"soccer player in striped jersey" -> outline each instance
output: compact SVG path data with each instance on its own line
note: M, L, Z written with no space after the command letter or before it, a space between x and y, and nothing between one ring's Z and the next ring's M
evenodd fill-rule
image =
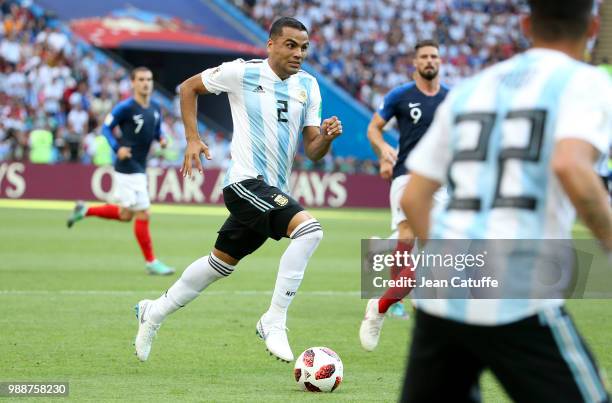
M114 168L113 181L114 190L112 198L116 203L88 207L82 202L78 202L66 224L70 228L77 222L88 217L98 217L103 219L127 222L134 220L134 233L143 254L146 269L150 274L161 275L171 275L175 270L155 257L149 227L150 207L146 171L146 161L152 143L157 140L163 148L167 143L161 132L161 108L151 97L153 90L153 73L146 67L137 67L131 71L130 77L133 90L133 96L117 104L105 120L102 131L117 156ZM112 131L118 125L121 130L121 137L117 140Z
M329 151L332 141L342 133L342 124L336 116L321 121L321 98L317 82L312 76L300 69L309 45L308 34L304 25L294 18L282 17L272 25L267 47L269 57L265 60L233 61L207 70L185 81L181 86L181 108L188 144L182 170L187 177L192 175L192 163L202 173L200 154L212 158L206 145L200 140L196 126L196 102L198 94L213 94L228 93L234 128L231 150L232 161L225 175L224 200L230 214L220 230L212 252L191 264L177 281L157 300L142 300L137 306L139 328L135 343L138 359L145 361L149 355L152 339L163 320L171 313L193 300L207 287L215 281L230 275L240 260L257 250L268 239L290 238L290 243L280 260L278 274L270 306L257 322L256 332L265 342L266 348L278 359L289 362L294 359L286 333L287 310L301 283L307 263L322 239L323 231L318 221L301 207L289 194L288 182L300 135L303 135L305 153L311 160L319 160Z
M587 40L596 35L600 21L592 14L593 0L529 0L530 14L522 18L522 29L533 42L532 49L487 69L456 87L440 107L430 129L409 158L407 164L413 175L403 196L402 205L417 239L437 244L433 239L481 239L510 245L508 240L571 239L576 212L608 254L612 251L612 211L594 167L601 155L607 152L612 131L612 81L603 72L582 62ZM479 376L486 369L491 370L513 401L554 402L607 402L609 398L593 358L559 299L415 299L417 310L402 398L402 402L445 401L479 401ZM532 251L510 249L495 258L506 266L516 291L535 292L533 268L545 262L558 262L560 250L538 247L542 242L529 242L535 246ZM443 210L430 217L433 193L444 183L449 183L450 199Z

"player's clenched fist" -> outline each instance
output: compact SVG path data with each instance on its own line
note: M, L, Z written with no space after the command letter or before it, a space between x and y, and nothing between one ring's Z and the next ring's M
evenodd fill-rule
M322 122L321 129L321 134L327 138L327 139L332 140L342 134L342 124L338 117L334 116L326 119Z
M379 174L382 179L387 180L391 180L393 175L393 170L394 164L390 162L387 160L381 159L380 161Z
M132 158L131 149L130 147L122 146L117 150L117 158L120 160L124 160Z
M203 173L203 170L200 158L202 152L209 161L212 158L208 147L205 143L198 139L194 141L189 141L186 148L183 165L181 171L184 177L189 176L187 177L192 177L192 160L195 164L195 166L199 173Z

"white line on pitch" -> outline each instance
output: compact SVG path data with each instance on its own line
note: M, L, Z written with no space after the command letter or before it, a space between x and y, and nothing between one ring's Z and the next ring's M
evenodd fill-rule
M21 295L25 296L48 295L73 295L78 296L82 295L101 296L127 296L136 295L159 294L164 292L159 290L0 290L0 295ZM246 290L238 290L236 291L206 291L202 295L230 296L271 295L272 291ZM316 296L359 296L361 292L355 291L302 291L298 294Z

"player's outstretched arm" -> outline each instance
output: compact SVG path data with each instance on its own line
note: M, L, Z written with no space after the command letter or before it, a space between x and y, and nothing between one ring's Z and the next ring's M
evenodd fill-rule
M203 168L200 160L200 156L203 152L208 160L212 159L207 145L200 139L197 127L197 96L209 93L203 83L199 73L186 80L180 85L179 90L181 115L185 129L185 134L187 142L183 165L181 169L183 176L192 176L192 164L194 164L199 173L203 173Z
M553 153L552 168L575 208L579 217L601 243L607 252L612 252L612 210L608 203L608 196L599 178L593 169L593 165L597 158L598 153L592 145L583 140L568 138L558 142Z
M312 126L305 127L303 131L304 139L304 147L306 156L313 161L318 161L326 155L329 150L333 140L342 134L342 125L340 120L335 116L324 120L320 127Z

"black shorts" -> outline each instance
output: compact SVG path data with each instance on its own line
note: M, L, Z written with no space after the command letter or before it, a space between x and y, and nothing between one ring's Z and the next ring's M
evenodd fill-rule
M536 315L510 324L498 326L476 326L436 317L417 310L412 342L401 401L407 402L480 402L479 378L483 370L490 369L512 400L518 402L560 402L609 401L594 360L583 340L578 334L569 315L561 307L546 315Z
M219 231L219 235L214 247L238 260L258 249L269 237L278 240L287 236L287 229L290 221L298 213L304 210L302 206L290 196L279 189L270 185L259 179L249 179L228 186L223 189L224 200L230 215Z

